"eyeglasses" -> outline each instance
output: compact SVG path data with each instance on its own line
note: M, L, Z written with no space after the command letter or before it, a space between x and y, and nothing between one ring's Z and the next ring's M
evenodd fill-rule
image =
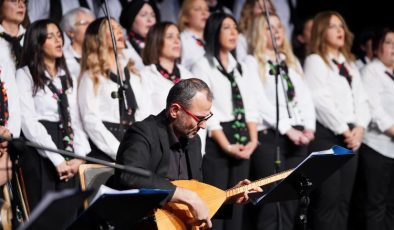
M197 122L197 126L201 125L204 121L205 122L213 116L213 114L211 111L210 114L204 117L198 116L195 115L183 107L184 106L179 105L182 110L184 111L190 116Z
M16 5L16 4L23 3L25 6L27 2L27 0L6 0L8 1Z

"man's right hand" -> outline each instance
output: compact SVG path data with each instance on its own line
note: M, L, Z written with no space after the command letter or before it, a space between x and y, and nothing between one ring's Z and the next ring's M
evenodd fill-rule
M184 188L178 187L177 187L173 196L171 200L172 202L176 202L186 204L189 208L194 218L194 222L193 225L206 227L208 228L212 228L212 223L209 214L208 208L198 195L198 194L190 190Z

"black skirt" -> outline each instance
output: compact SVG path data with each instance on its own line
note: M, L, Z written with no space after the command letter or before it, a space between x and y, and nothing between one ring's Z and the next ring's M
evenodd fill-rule
M27 147L24 152L20 156L20 164L22 171L28 199L27 201L30 212L35 208L48 191L58 191L69 188L79 188L79 178L77 174L71 179L66 182L60 179L56 168L48 158L41 156L35 148ZM63 144L61 131L59 126L59 122L40 121L44 126L58 149L63 149L64 145Z

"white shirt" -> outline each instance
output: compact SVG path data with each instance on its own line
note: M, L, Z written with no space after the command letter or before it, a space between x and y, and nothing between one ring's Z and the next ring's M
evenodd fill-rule
M216 58L214 61L214 66L211 66L206 58L201 58L192 68L192 73L197 77L205 81L210 88L214 96L212 110L214 116L207 121L207 128L208 132L214 130L222 129L220 122L229 122L235 120L233 113L232 93L230 81L216 68L220 66ZM254 105L254 100L249 90L251 86L247 80L249 70L246 66L241 64L242 74L237 70L237 63L234 57L229 53L229 59L228 66L226 71L229 72L234 71L236 81L240 91L244 105L246 122L258 122L258 113Z
M247 40L244 34L239 34L237 41L236 53L237 59L237 60L241 62L245 61L245 60L248 55L248 45Z
M127 39L126 44L127 48L123 50L124 55L129 58L133 60L137 69L140 71L142 71L145 67L145 65L144 65L141 57L128 40Z
M191 71L193 65L197 62L202 58L204 57L205 51L203 46L198 45L196 38L198 38L195 34L190 31L186 29L180 34L181 39L182 49L181 63L187 70ZM201 40L203 40L202 37Z
M0 81L4 82L4 86L7 93L8 101L8 112L9 116L8 121L5 127L12 133L13 137L17 138L20 136L21 124L21 117L19 101L19 97L18 88L16 84L15 75L13 75L9 74L10 71L3 67L2 63L0 63Z
M387 157L394 158L394 142L392 138L383 133L394 124L394 81L384 72L387 71L392 74L392 70L387 69L381 61L375 58L371 63L367 64L362 71L362 78L369 101L369 106L372 116L372 120L365 134L363 142L376 151Z
M166 99L171 88L174 85L173 82L165 78L161 75L157 69L155 64L151 64L144 69L141 73L141 76L147 80L150 84L150 88L152 93L151 97L152 105L152 113L157 114L161 112L166 106ZM181 79L187 79L192 77L193 75L181 65L177 65L178 69L179 68Z
M298 125L303 126L307 129L311 130L315 130L315 123L316 119L315 115L315 111L311 95L303 77L296 71L290 67L288 69L288 74L294 86L295 92L295 96L292 101L289 101L288 106L291 117L289 119L285 97L285 93L283 89L287 90L287 85L284 79L278 81L279 97L279 112L280 116L279 123L279 132L283 135L293 126ZM270 128L274 128L276 125L276 92L275 77L269 74L269 66L266 62L265 79L260 78L258 73L258 63L254 57L248 56L245 61L248 66L252 71L251 78L255 75L254 79L250 79L249 81L253 82L252 86L254 98L259 99L256 101L256 105L262 118L257 130L259 130ZM267 62L269 60L267 56L266 58Z
M58 102L53 96L52 92L47 85L43 89L39 89L35 95L33 95L33 79L27 66L17 70L16 77L16 81L18 86L20 97L20 102L22 118L22 131L27 139L42 146L58 149L44 126L38 120L43 120L53 122L59 122ZM77 83L73 78L73 87L68 95L68 100L73 131L74 133L74 148L75 154L83 156L90 152L90 147L85 133L82 126L77 105ZM44 157L48 157L56 167L64 161L64 157L56 153L39 150L38 152ZM57 74L52 83L59 89L62 87L60 78L58 78L66 73L61 69ZM49 74L45 73L48 78L50 78Z
M361 59L360 58L356 60L355 65L356 63L357 68L361 71L363 67L367 64L371 62L371 60L366 56L364 56L364 61ZM366 63L363 62L365 61Z
M324 126L338 135L343 133L348 130L348 123L352 123L366 128L370 120L370 114L365 91L361 81L359 72L354 63L347 63L345 64L352 78L352 87L350 87L345 77L339 75L338 67L331 61L332 57L328 56L329 64L328 66L320 56L316 54L312 54L307 57L305 61L305 78L311 92L316 111L317 120ZM346 62L344 56L341 54L338 61L340 63Z
M111 97L111 93L118 91L118 84L102 75L99 76L99 85L95 94L93 81L89 72L85 72L82 76L79 87L78 99L82 120L86 131L89 137L99 149L113 158L116 159L116 154L119 146L119 142L113 134L104 126L103 122L120 123L119 104L119 99ZM130 83L137 101L138 108L135 114L135 120L140 121L147 117L151 113L150 92L148 85L143 78L132 73L130 73Z
M77 54L75 50L72 47L70 43L69 45L65 46L64 49L64 56L67 64L68 70L69 68L70 73L74 78L78 79L78 78L80 74L80 63L77 62L76 58L81 58L81 55Z
M8 122L7 127L13 135L13 137L17 138L20 136L21 124L21 118L19 101L19 97L18 88L16 84L15 76L16 72L16 64L14 60L13 56L11 52L11 45L7 41L0 37L0 80L5 82L5 88L7 89L9 118ZM25 33L25 29L20 24L19 29L17 36L23 35ZM0 33L5 32L4 28L0 24ZM23 45L23 37L20 44Z

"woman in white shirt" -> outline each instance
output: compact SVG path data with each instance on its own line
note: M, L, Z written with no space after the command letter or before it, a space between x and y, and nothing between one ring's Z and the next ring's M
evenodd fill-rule
M82 119L84 127L89 137L92 150L89 156L109 161L115 160L120 141L127 128L136 121L140 121L150 114L150 108L149 91L143 77L142 79L132 60L124 55L125 45L124 39L121 27L116 21L111 20L118 51L120 78L117 74L117 67L107 18L99 18L90 24L86 31L81 61L81 72L78 96L78 100Z
M365 66L362 71L362 78L368 97L372 120L365 134L364 143L360 149L360 162L359 169L361 173L363 184L365 184L365 195L363 196L364 214L360 224L367 230L378 229L387 230L392 229L394 220L392 211L394 210L393 196L394 192L394 144L393 140L394 136L394 74L394 30L390 29L383 29L377 32L373 39L373 47L376 58L370 63Z
M64 31L70 39L71 43L64 48L64 54L68 68L72 76L77 77L80 75L80 62L82 51L82 46L86 30L88 26L95 18L92 12L85 8L75 8L64 15L61 22L61 26Z
M179 15L178 23L181 34L182 49L182 56L181 63L186 69L190 70L194 63L195 63L204 56L205 52L204 47L203 33L207 19L210 15L208 6L205 0L187 0L183 2Z
M126 43L131 52L131 56L135 63L137 68L141 71L144 67L141 57L142 50L145 45L145 39L147 35L150 28L155 24L160 21L160 14L154 2L150 0L134 0L126 4L122 11L119 21L122 26L127 32L127 39Z
M340 145L357 151L361 145L365 130L370 120L370 114L365 93L358 70L354 63L354 59L350 49L353 37L341 15L336 12L327 11L320 13L315 17L312 29L311 48L312 54L305 59L305 76L315 104L317 122L316 126L315 141L310 144L310 152L325 150L330 148L334 145ZM354 182L357 165L357 155L346 164L329 177L315 192L310 206L312 215L309 221L312 225L312 229L335 229L339 230L347 229L347 222L349 211L349 204Z
M171 87L182 79L192 78L192 74L183 67L177 63L181 56L181 44L179 36L179 30L175 24L168 22L163 22L155 25L151 28L147 36L145 47L142 54L143 62L147 66L141 73L141 77L149 79L152 94L151 98L152 102L152 109L153 114L157 114L166 108L166 98Z
M208 18L204 33L204 38L206 42L206 57L199 60L192 68L192 73L206 82L213 93L214 97L212 109L214 116L207 123L207 129L209 136L206 141L206 154L204 155L202 168L205 182L224 189L234 186L237 182L243 178L247 178L249 174L249 160L251 155L257 146L257 138L256 123L258 119L257 111L254 110L254 101L249 93L249 86L246 77L248 73L246 66L239 64L231 52L236 48L238 32L236 21L232 16L221 13L214 13ZM214 229L242 229L242 223L243 207L238 206L233 209L232 220L213 220Z
M8 100L6 109L7 109L8 116L6 124L0 124L1 125L5 125L13 135L13 137L19 137L20 133L21 125L19 97L15 79L16 67L20 62L23 39L25 32L25 27L29 25L29 22L26 10L26 5L24 1L16 2L0 0L0 76L2 82L3 82L1 90L2 93L5 88Z
M152 114L159 114L166 106L166 99L172 86L181 80L191 78L192 74L181 65L178 64L181 53L181 42L179 36L179 30L175 24L168 22L163 22L155 25L151 28L147 36L145 47L142 54L143 61L146 67L141 73L142 77L149 82L149 87L151 94L150 98L152 103L151 110ZM198 133L201 139L202 149L202 154L205 154L205 146L206 130L201 128Z
M77 81L71 77L67 68L63 54L63 36L59 26L53 20L38 20L27 29L21 63L23 67L17 71L16 79L19 90L22 119L22 130L24 135L28 140L49 148L66 150L84 156L91 151L80 120L77 104ZM70 159L56 153L28 148L28 151L21 155L21 165L23 170L30 211L34 208L47 192L53 190L61 190L67 188L77 188L79 184L76 178L79 166L84 161L77 159Z
M257 83L251 85L262 88L254 90L254 97L259 99L256 105L259 109L261 118L258 128L261 147L251 158L251 173L252 179L259 179L273 174L278 170L290 169L296 167L307 155L308 144L314 139L315 121L315 113L311 95L304 80L303 71L293 52L282 23L277 15L271 14L269 18L280 56L280 64L276 60L276 56L266 18L263 14L255 19L252 29L255 33L252 34L250 46L255 58L246 57L246 61L259 75ZM258 229L277 229L277 216L271 214L276 212L276 204L267 204L256 209L251 215L255 215L256 220L253 221ZM281 202L282 209L281 217L284 229L293 229L297 215L298 201ZM275 78L278 73L279 126L278 147L275 142L276 112L276 89ZM281 165L276 165L277 158L275 149L279 147ZM277 72L279 67L282 71L282 75ZM266 96L268 104L263 101Z

